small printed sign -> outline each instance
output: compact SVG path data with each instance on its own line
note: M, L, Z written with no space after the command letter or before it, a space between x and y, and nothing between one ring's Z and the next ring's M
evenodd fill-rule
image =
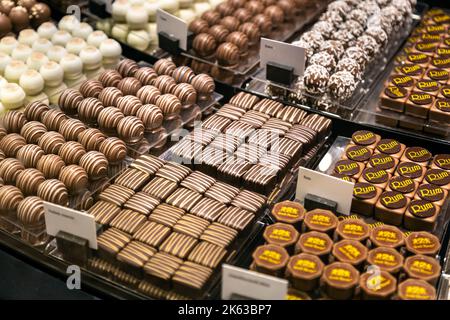
M159 9L157 11L157 33L164 32L173 37L179 40L179 47L183 50L187 51L188 39L188 29L187 25L184 21L177 17L170 14L163 10Z
M93 216L83 212L67 208L62 206L47 202L44 203L46 230L48 235L55 236L61 231L80 237L89 241L89 247L93 249L97 249L96 223Z
M252 271L229 265L223 263L222 270L222 299L226 300L230 300L233 295L239 297L260 300L285 300L286 298L288 287L288 281L286 280L270 276Z
M296 199L303 203L306 195L310 194L334 201L338 203L337 211L341 214L350 215L351 206L353 195L354 183L350 182L322 173L302 167L300 167L298 177L296 193Z
M288 67L292 67L294 70L294 75L298 76L302 76L304 72L305 66L305 49L301 47L279 41L263 38L261 40L260 52L261 66L266 70L267 63L272 62L277 62Z

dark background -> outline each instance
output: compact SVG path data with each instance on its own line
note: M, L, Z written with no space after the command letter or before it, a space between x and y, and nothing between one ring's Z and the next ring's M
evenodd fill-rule
M431 6L429 7L438 6L436 7L450 8L450 0L429 0L423 1Z

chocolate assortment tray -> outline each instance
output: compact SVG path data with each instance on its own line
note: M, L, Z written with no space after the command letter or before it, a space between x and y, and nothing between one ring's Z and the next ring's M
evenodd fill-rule
M356 114L356 109L371 91L373 86L378 83L378 79L383 73L386 66L392 59L421 18L428 7L418 2L414 14L405 18L401 25L395 27L395 31L391 31L385 39L377 45L379 49L373 53L356 53L358 45L348 46L346 51L341 44L341 49L335 48L337 40L324 40L319 34L318 43L319 49L311 49L307 45L311 37L316 37L316 33L322 33L327 18L326 14L333 17L335 8L330 9L333 3L328 7L329 11L320 18L318 22L293 43L307 48L307 62L304 76L298 79L290 86L283 85L265 80L265 71L258 71L243 87L247 90L265 95L283 101L288 101L301 107L321 110L326 114L338 116L344 119L353 120ZM356 60L363 55L370 56L359 68L354 65L347 59ZM344 84L340 81L345 79L335 76L337 72L353 73ZM360 37L367 37L373 29L379 30L374 24L366 30L367 34ZM329 66L324 64L331 60L335 62ZM337 71L331 78L332 70ZM337 57L336 62L331 54ZM360 45L363 50L365 45ZM360 9L352 9L356 12ZM325 58L319 55L325 55ZM321 80L312 80L308 78Z

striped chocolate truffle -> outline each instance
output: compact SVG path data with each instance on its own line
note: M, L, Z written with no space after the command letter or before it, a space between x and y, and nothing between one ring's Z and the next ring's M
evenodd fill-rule
M193 41L193 48L196 52L199 55L203 57L207 57L212 55L215 51L217 47L217 43L214 37L211 35L207 33L201 33L196 36Z
M221 14L219 12L212 10L207 10L209 11L205 11L201 16L201 18L208 22L209 26L212 26L218 24L221 18Z
M99 75L98 81L102 82L103 87L117 87L118 83L122 80L122 75L121 77L120 73L115 70L107 70L103 72Z
M241 55L244 55L248 53L249 40L248 38L244 33L239 31L236 31L231 33L227 36L226 41L235 44L238 48Z
M4 151L5 155L8 157L15 157L18 151L25 145L26 145L26 140L20 135L16 133L12 133L7 135L0 141L0 149Z
M163 94L172 93L173 90L176 85L176 81L170 76L164 75L160 75L162 76L157 77L154 82L153 85L158 88L161 93Z
M216 53L216 57L218 61L219 64L228 66L232 66L236 65L239 61L240 55L239 49L235 44L228 42L224 42L226 43L223 43L217 48Z
M78 142L88 151L98 151L100 145L106 138L106 137L100 130L93 128L89 128L80 133L78 137Z
M2 178L4 183L9 184L13 184L15 183L17 178L21 171L25 170L25 168L23 164L18 160L14 158L7 158L0 162L0 178Z
M142 86L141 82L135 78L133 77L126 77L121 80L117 86L117 90L118 88L123 94L124 95L136 95L138 91Z
M204 95L209 95L213 93L215 89L215 85L214 81L211 76L203 73L197 75L192 79L191 83L194 88L199 94Z
M138 91L136 95L140 100L143 104L155 104L157 99L161 94L161 93L158 88L152 85L148 85L144 86Z
M32 168L28 168L20 172L17 177L16 182L16 186L21 190L24 195L36 195L39 185L45 181L45 177L44 177L43 173L36 169Z
M171 76L173 72L176 68L176 66L171 60L165 59L159 59L153 66L153 68L158 75L166 75Z
M64 138L60 133L53 131L49 131L42 135L38 143L39 147L47 154L58 154L58 152L62 145L66 142Z
M62 93L59 98L58 103L60 109L67 113L72 114L76 113L78 108L78 106L83 99L83 96L78 90L74 89L67 89L62 92Z
M79 143L75 141L69 141L65 143L64 143L59 150L58 154L65 164L69 165L74 164L78 164L81 158L86 152L86 151L83 146Z
M76 141L78 138L79 134L86 130L86 126L79 120L71 118L70 118L63 121L62 122L59 128L59 133L68 141Z
M117 67L117 71L119 72L122 77L133 77L139 68L138 64L134 61L129 59L125 59L121 61L120 62Z
M24 113L20 111L13 110L9 110L2 118L3 125L7 132L10 133L19 133L21 132L21 128L27 123L27 119Z
M28 104L25 108L24 113L28 121L40 121L43 114L49 110L49 106L39 101L35 101Z
M45 154L43 150L37 145L33 144L28 144L24 146L17 152L16 158L27 168L34 168L38 165L37 164L41 157Z
M26 198L20 202L17 208L17 218L23 225L28 226L32 226L41 225L45 223L45 212L42 198L35 196L26 197Z
M124 115L118 108L114 107L105 107L99 114L97 118L97 121L100 129L107 131L115 131L120 120L124 118Z
M183 105L191 105L196 103L197 99L197 93L193 86L191 84L187 83L179 83L174 87L173 92L174 95L177 96Z
M150 131L157 128L161 127L163 120L163 114L160 108L155 105L151 104L145 104L137 111L136 116L138 118L143 122L146 131Z
M99 152L103 153L110 164L118 163L122 161L126 158L127 152L127 148L124 142L118 138L114 137L110 137L102 141L99 147Z
M144 86L153 84L154 80L158 77L158 75L154 69L149 67L142 67L135 73L134 77Z
M227 28L222 25L217 24L217 25L212 26L209 31L209 34L213 36L215 39L217 43L221 43L225 42L227 37L230 33L230 32Z
M68 200L69 198L67 189L64 184L60 181L56 179L51 179L45 181L38 186L37 196L41 198L42 200L64 206L68 206Z
M30 121L23 125L22 129L20 130L20 134L24 137L27 142L28 143L33 144L37 144L39 140L39 139L43 134L47 132L47 128L41 122L35 121Z
M179 114L181 107L181 102L175 95L171 94L164 94L157 98L156 104L162 111L165 116L169 115L178 114Z
M189 24L188 29L190 31L194 33L194 34L207 33L208 33L209 27L209 25L207 21L203 19L199 18L195 19Z
M229 30L231 32L233 32L237 30L240 25L240 21L236 17L229 15L221 19L221 20L219 23Z
M104 107L100 101L96 98L84 98L79 104L78 109L78 113L79 119L85 123L95 123L97 122L97 118L99 114L104 108Z
M119 98L123 96L122 92L118 89L114 87L105 87L101 92L98 98L102 104L106 107L111 106L116 106Z
M136 143L142 140L144 136L144 132L145 128L143 122L139 118L132 116L127 116L120 120L117 126L117 131L119 136L124 142L129 143Z
M97 99L100 93L103 89L104 88L102 82L95 80L91 79L86 81L82 83L79 90L82 95L86 98L92 97Z
M107 159L102 153L95 151L90 151L83 155L80 160L79 164L87 173L91 179L98 179L103 177L107 175L108 163Z
M41 120L42 123L46 126L47 130L52 131L58 131L60 126L62 122L63 121L68 118L67 115L60 111L56 109L50 109L42 115Z
M82 190L87 188L88 182L88 176L85 170L81 167L77 165L70 165L64 167L60 172L59 176L59 180L66 186L68 190L74 192L78 192Z
M49 154L41 157L37 164L37 169L42 172L47 179L54 179L58 177L61 170L65 165L64 161L57 155L53 154Z
M192 69L186 66L180 66L174 70L172 76L174 80L178 83L190 83L195 74L192 70Z
M16 211L19 204L24 198L24 197L21 191L16 187L10 185L6 185L1 187L0 188L0 210L5 211Z
M77 210L85 211L89 209L94 205L95 201L90 190L86 189L85 190L78 193L69 197L69 207L73 208Z
M142 106L140 99L133 95L127 95L118 99L117 108L126 116L135 116L137 112Z
M2 150L0 148L0 162L4 160L6 157L6 156Z
M249 44L255 44L260 39L261 35L261 34L257 25L251 22L246 22L241 25L238 30L246 35L249 41Z

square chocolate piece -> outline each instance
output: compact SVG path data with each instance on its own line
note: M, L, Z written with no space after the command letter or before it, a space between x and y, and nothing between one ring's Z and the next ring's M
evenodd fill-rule
M287 138L283 138L281 139L280 139L272 145L270 151L276 152L287 156L291 158L291 163L295 163L300 157L302 155L303 149L303 144L299 142L291 140L292 139Z
M283 108L283 104L279 102L269 99L265 98L257 103L257 104L253 106L253 110L266 114L272 117L273 117Z
M416 83L415 87L415 91L416 90L419 92L425 92L430 94L433 96L437 96L438 93L441 85L436 81L432 80L420 80Z
M387 86L392 85L403 88L408 89L406 90L413 88L415 84L415 80L412 77L403 75L394 75L390 76L388 81L387 82Z
M211 222L216 221L227 207L223 204L215 200L208 198L202 198L189 212L199 217L207 220Z
M380 100L380 108L398 112L404 112L405 104L407 100L408 96L408 91L404 88L391 85L386 87L381 95Z
M163 200L165 199L177 189L177 183L163 178L156 177L145 186L142 190L142 191L151 196L162 201Z
M188 177L181 182L181 186L196 192L199 193L204 194L209 188L213 186L216 181L215 179L205 174L198 171L194 171L196 172L191 173Z
M358 182L362 182L371 184L383 190L385 189L391 176L391 174L390 174L384 170L377 168L368 168L364 169L361 176L358 180Z
M185 294L193 298L198 297L202 294L205 289L206 285L212 274L212 270L209 268L187 261L185 261L175 273L172 279L174 286L175 291L181 294Z
M229 103L235 106L248 110L252 109L254 105L258 103L260 100L258 97L249 93L241 92L240 92L234 96L230 99Z
M288 122L275 118L271 118L260 128L262 129L271 130L280 136L284 136L292 127L292 126L293 125Z
M316 143L317 139L317 132L310 128L303 126L299 124L300 125L295 125L285 134L285 138L287 138L298 142L303 144L304 146L304 151L308 150Z
M148 218L148 220L167 226L171 228L178 222L185 213L186 212L182 209L164 203L156 207L153 211Z
M237 121L244 115L246 111L244 108L230 104L224 104L216 113L216 115L226 118L227 118L233 121Z
M323 116L316 114L310 114L302 120L300 124L302 125L310 128L317 132L318 138L319 139L325 138L330 132L331 130L332 121L329 119Z
M420 118L427 119L429 111L434 103L434 97L429 93L418 91L412 91L409 95L405 105L405 114Z
M244 184L247 188L259 193L267 195L271 193L274 189L277 181L277 174L278 170L273 167L268 167L260 164L254 166L248 171L243 175Z
M110 226L125 232L129 234L134 234L143 224L146 220L145 215L135 212L131 210L126 209L123 210L111 221Z
M194 238L190 236L181 233L173 232L161 245L159 248L160 251L180 258L185 259L196 245L198 241Z
M338 174L347 176L353 178L357 180L360 178L362 173L365 166L363 163L358 162L350 160L339 160L335 165L334 172Z
M443 206L448 196L448 191L438 186L430 184L421 184L418 188L416 193L414 197L414 200L423 200L431 202L436 205L436 206L441 207Z
M424 80L433 80L438 82L444 85L448 82L450 78L450 74L448 70L440 68L432 68L428 69L423 77Z
M279 134L271 130L265 129L257 129L251 136L248 141L249 144L254 145L260 146L265 149L269 148L280 140L280 138Z
M228 136L230 135L235 137L239 139L240 142L244 142L255 130L252 126L244 122L239 121L235 121L229 125L226 129L225 131L225 135Z
M237 188L222 182L217 181L205 194L205 196L209 198L213 199L227 205L231 203L234 198L238 195L239 191L239 189Z
M252 212L235 207L229 207L220 217L217 222L221 224L239 231L245 230L254 220L255 216Z
M158 247L165 239L169 235L171 231L169 227L153 222L147 221L137 230L133 237L137 241L143 242L153 247Z
M164 166L160 168L156 174L157 177L163 178L174 182L179 183L184 179L191 173L192 173L192 170L185 166L175 163L171 162L167 162Z
M179 268L183 261L183 260L172 255L165 253L161 252L157 252L144 266L144 271L147 277L153 282L157 285L161 286L165 288L169 288L169 282L172 277Z
M306 117L307 113L307 112L299 108L294 107L290 106L285 106L281 109L280 109L276 115L276 118L287 122L293 125L298 124Z
M119 252L121 250L131 241L131 236L126 233L114 228L110 228L104 232L99 236L97 238L98 248L98 252L100 257L111 261L111 258L115 258L115 257Z
M159 200L144 192L139 192L134 195L124 204L124 208L127 209L132 210L139 213L144 215L148 215L158 206L160 202Z
M448 191L450 190L450 171L448 171L440 169L428 169L425 174L424 178L424 182L430 183L431 184L436 185Z
M147 173L137 169L130 168L125 170L122 174L115 179L115 184L118 185L134 190L132 191L136 191L138 190L150 180L150 174Z
M166 202L169 204L187 211L191 210L196 203L202 198L201 194L185 188L179 188L171 195L167 198Z
M432 232L435 228L437 218L440 212L440 208L431 202L423 200L413 200L408 206L405 214L404 221L404 225L406 229L413 231L427 231Z
M365 216L373 216L374 212L374 208L382 192L382 190L373 185L366 183L359 182L355 184L353 192L353 198L351 207L351 211Z
M191 133L183 138L192 141L199 144L200 144L205 147L213 141L217 135L216 131L200 128L195 128Z
M256 213L260 211L266 203L267 197L263 195L253 192L246 190L241 190L240 192L230 204L234 206L251 212Z
M141 269L145 264L157 251L156 249L143 243L136 241L132 241L121 250L117 256L117 260L121 262L125 265L130 266L133 268Z
M256 164L259 160L267 151L265 147L259 145L253 144L243 144L235 151L234 155L236 158L244 160L251 164Z
M376 219L383 222L387 224L394 225L398 226L402 224L404 214L411 200L402 194L398 192L388 191L384 191L381 195L379 199L376 204L374 213Z
M429 119L433 121L440 122L444 124L446 124L450 123L450 99L444 99L438 98L432 106L429 112Z
M188 260L201 265L214 269L219 266L219 265L226 256L227 252L223 247L217 246L209 242L203 241L198 243L189 255Z
M240 141L237 137L230 135L221 134L216 137L211 143L208 147L209 148L213 148L221 151L227 154L231 154L235 152L235 151L241 143L243 141ZM204 154L206 152L206 148L205 150Z
M240 121L246 123L250 125L254 128L257 129L262 127L266 121L267 121L271 118L268 115L254 110L250 110L241 117Z
M222 150L216 149L210 146L208 146L203 150L199 163L196 167L196 169L210 176L215 177L217 176L217 169L225 162L227 157L231 155Z
M202 128L212 130L216 132L224 132L225 130L232 121L230 119L216 115L213 115L209 117L202 123Z
M242 182L242 178L247 171L252 167L252 164L242 159L236 158L230 158L224 162L217 170L218 178L221 180L234 185L240 185Z
M209 226L210 222L207 220L196 216L191 214L186 214L179 220L177 222L173 228L174 231L180 233L187 235L196 239L198 239L207 227Z
M114 184L105 189L99 196L99 200L105 201L113 204L120 207L134 195L134 191L133 190L123 186L117 185Z
M134 161L130 166L130 168L137 169L141 171L145 172L151 176L153 176L165 163L165 161L156 157L152 155L147 154L141 156Z
M121 210L121 208L114 204L108 202L102 201L98 201L100 202L95 203L87 212L95 217L95 222L104 225L109 225L109 223L118 215Z
M183 164L188 166L192 166L194 164L195 160L199 158L202 152L203 148L201 144L185 139L174 145L170 150L170 160L179 164Z
M239 233L234 229L219 223L213 222L215 223L210 224L200 237L200 240L209 242L215 245L225 248L229 247L233 242Z

